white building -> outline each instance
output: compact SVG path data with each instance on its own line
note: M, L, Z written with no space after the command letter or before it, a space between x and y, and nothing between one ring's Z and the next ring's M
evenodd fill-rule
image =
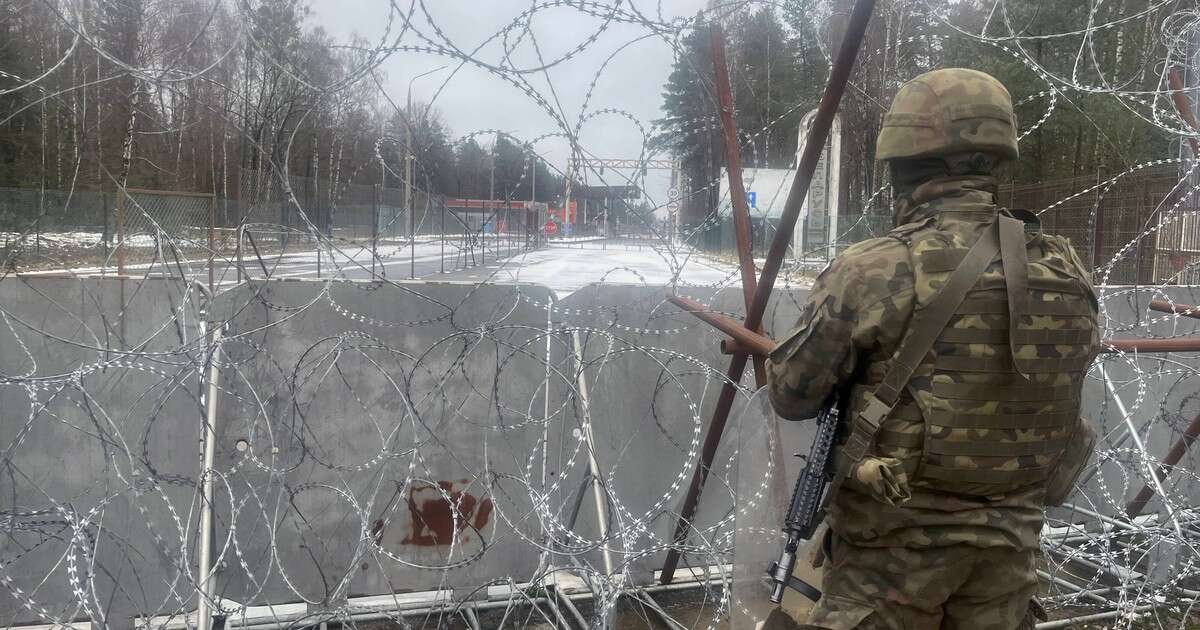
M818 164L804 205L794 230L792 240L793 256L799 257L834 257L837 237L840 184L840 158L841 144L840 121L836 118L821 160ZM751 219L776 221L781 218L796 172L794 167L803 151L804 143L816 114L815 110L805 116L800 125L797 156L792 169L743 168L743 179ZM721 217L731 216L732 206L729 193L727 169L721 170L718 211Z

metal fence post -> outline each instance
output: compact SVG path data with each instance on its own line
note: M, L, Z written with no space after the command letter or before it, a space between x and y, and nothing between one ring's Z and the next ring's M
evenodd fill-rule
M441 204L440 223L440 228L439 226L440 235L439 239L440 243L440 271L443 275L445 272L444 258L445 256L445 240L446 236L445 231L445 221L446 207L444 197Z
M119 302L118 319L119 342L122 349L126 348L126 324L125 311L126 305L124 277L125 273L125 251L124 242L125 238L124 207L126 192L125 187L121 186L118 190L116 213L117 242L116 246Z
M285 253L288 241L288 227L287 204L287 193L283 182L281 180L280 187L280 219L281 233L280 237L281 253Z
M415 213L413 209L411 192L407 193L408 199L410 246L410 279L415 279L415 260L416 238Z
M241 201L241 187L239 181L238 196L238 202L235 207L237 211L238 217L234 234L236 239L234 255L237 272L237 281L239 285L243 279L242 250L242 225L245 219L243 208ZM224 205L225 211L225 222L228 226L228 196L226 196ZM226 195L229 193L226 188Z
M216 198L215 193L210 197L209 210L208 243L208 284L211 295L215 287L214 276L215 243L216 215Z
M115 218L117 233L116 253L117 261L117 272L119 276L123 276L125 272L125 251L124 244L125 236L124 213L124 207L126 192L124 187L119 187L117 192L116 211Z
M1103 257L1102 250L1104 230L1104 213L1102 204L1103 198L1101 190L1098 186L1100 178L1098 170L1096 177L1097 187L1095 191L1096 202L1095 207L1095 214L1092 257L1093 271L1101 266Z
M323 240L320 238L323 232L328 238L330 215L330 211L328 207L321 209L321 203L318 196L313 202L318 207L315 211L317 230L317 234L315 238L317 252L316 271L316 278L321 278Z
M201 518L197 536L199 540L199 571L197 609L198 629L209 630L213 612L210 602L216 592L216 573L213 566L213 554L215 483L215 442L217 437L216 424L217 414L216 407L220 376L218 357L221 340L221 328L216 322L207 322L208 335L213 347L208 359L208 371L207 394L204 400L205 413L202 481L200 485L201 499Z
M371 259L372 279L374 279L377 255L378 223L379 215L379 206L380 188L378 184L372 184L372 198Z
M316 276L319 280L321 276L322 250L321 234L327 230L329 211L320 200L318 180L314 177L311 182L311 188L306 186L311 192L309 198L308 207L312 217L312 221L316 228L316 237L310 237L310 241L315 241L317 247Z
M101 275L104 275L104 271L108 263L110 234L109 233L109 211L107 193L102 191L101 195L102 199L102 233L103 263L101 267Z

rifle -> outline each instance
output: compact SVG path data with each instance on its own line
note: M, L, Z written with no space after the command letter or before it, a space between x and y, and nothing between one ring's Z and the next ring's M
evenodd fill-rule
M815 602L821 597L821 592L812 585L792 575L800 542L810 539L824 517L824 504L826 489L834 474L832 451L839 427L839 408L835 397L834 401L821 411L817 418L818 427L804 468L797 478L783 530L789 536L779 559L768 566L767 575L773 584L770 600L778 605L783 599L785 588L790 587Z

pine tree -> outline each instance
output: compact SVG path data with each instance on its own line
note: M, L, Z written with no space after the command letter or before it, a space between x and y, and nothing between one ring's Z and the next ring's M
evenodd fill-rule
M709 28L702 14L697 16L693 28L683 36L676 51L676 61L663 91L663 106L666 116L655 122L656 130L651 149L655 151L666 150L680 161L685 179L686 194L681 198L681 220L686 224L698 224L717 208L718 188L716 184L723 164L720 128L712 83L712 60Z
M731 71L739 132L744 142L749 138L752 143L742 147L743 163L748 167L787 168L794 160L799 123L811 100L802 90L798 43L788 34L776 13L771 7L763 7L739 23L735 36L731 42L734 54Z

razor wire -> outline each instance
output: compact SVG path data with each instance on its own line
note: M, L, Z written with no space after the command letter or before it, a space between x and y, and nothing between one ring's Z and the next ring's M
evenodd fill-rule
M423 164L412 180L389 160L407 141L381 128L366 150L385 181L407 184L422 200L380 222L367 206L402 207L403 187L371 192L340 173L325 190L287 168L289 152L304 146L295 126L268 142L229 110L213 113L247 151L267 157L237 172L251 209L217 227L212 217L234 171L225 155L210 198L130 190L117 172L104 175L124 196L123 236L114 235L104 215L111 200L83 190L0 192L4 236L0 342L0 624L61 627L193 627L203 607L230 627L354 626L378 622L407 627L635 627L656 615L677 627L719 629L751 609L734 587L739 541L783 539L755 520L785 477L776 437L743 425L725 441L685 540L674 541L672 527L724 375L715 332L664 302L664 290L688 295L733 318L742 317L737 269L701 245L727 218L715 207L686 226L642 218L641 238L558 239L531 248L529 219L506 232L493 208L472 218L436 207ZM202 89L235 93L214 70L237 55L252 56L300 87L301 118L318 115L320 104L390 90L377 74L432 57L456 66L437 90L467 80L517 93L545 124L535 135L495 128L459 129L455 147L505 138L526 157L517 185L536 177L539 162L565 178L643 188L654 218L677 211L640 173L568 167L604 153L586 139L614 124L634 129L629 155L643 163L666 157L655 123L602 89L622 77L614 63L651 40L685 58L684 37L707 21L784 3L732 1L685 13L663 2L550 0L517 3L478 40L463 36L426 0L379 2L382 33L376 41L323 39L323 46L356 54L342 76L321 82L294 50L248 26L267 2L207 0L190 7L203 17L169 49L130 59L105 46L85 2L41 0L54 17L62 48L26 77L0 67L0 98L27 95L0 122L100 84L134 80L147 96L175 103L137 143L158 142L195 121L185 108ZM1174 184L1094 267L1105 336L1173 339L1197 334L1194 317L1150 309L1151 299L1193 306L1200 251L1195 157L1184 145L1200 136L1177 112L1167 74L1177 65L1195 73L1200 11L1183 1L1092 3L1081 20L1050 34L1031 34L996 0L982 32L968 31L938 2L880 2L881 19L917 22L914 34L863 46L869 64L905 49L932 54L950 39L971 41L984 54L1018 63L1037 89L1013 95L1024 112L1022 148L1060 112L1097 97L1177 143L1178 153L1126 167L1029 210L1097 230L1106 197L1154 172L1171 172ZM1085 396L1102 441L1068 506L1047 511L1038 572L1051 626L1190 628L1200 593L1200 491L1190 447L1200 428L1200 364L1192 354L1104 354L1089 373ZM1155 37L1140 71L1160 78L1154 90L1104 65L1105 38L1140 20ZM806 264L822 247L793 254L772 311L774 334L785 333L811 279ZM682 550L690 607L663 609L654 573L668 549ZM881 178L837 242L882 234L891 187ZM61 89L51 82L85 50L110 63L114 73ZM185 65L186 52L213 32L212 17L227 9L238 26L203 64ZM748 164L759 163L760 141L803 109L798 103L739 135ZM1072 68L1049 68L1039 59L1038 42L1069 39L1079 44ZM456 260L447 276L425 270L417 283L388 268L445 258L447 244ZM571 109L550 73L565 70L587 77L580 104ZM718 177L693 181L686 196L728 202ZM1130 286L1110 282L1150 254L1153 280ZM681 128L701 134L721 128L712 102ZM541 268L577 264L581 285L554 286ZM812 29L831 33L838 13L827 3L812 3ZM568 19L580 25L568 43L546 36L545 22ZM114 275L116 248L135 253L122 276ZM754 389L748 377L737 384L740 409L750 404ZM761 479L737 475L747 460L764 464ZM1176 443L1186 450L1178 466L1160 463ZM1128 505L1142 488L1155 488L1139 512ZM214 294L204 280L210 256L218 270ZM897 63L892 89L917 71ZM829 66L829 41L816 42ZM80 229L60 228L85 213ZM164 13L176 4L146 2Z

